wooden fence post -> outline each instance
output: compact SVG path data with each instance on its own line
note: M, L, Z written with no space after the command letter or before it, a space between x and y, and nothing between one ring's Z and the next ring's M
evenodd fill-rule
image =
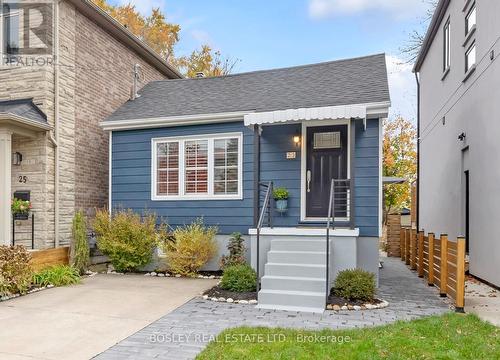
M465 238L461 237L457 239L457 255L456 272L457 270L456 279L456 311L462 313L464 312L465 298L465 249L466 245L465 242Z
M447 288L448 262L447 258L448 252L448 237L446 234L442 234L440 238L441 244L441 248L440 279L440 297L447 297Z
M405 261L406 265L410 265L410 246L411 240L410 242L411 236L411 229L407 229L405 237Z
M421 278L425 277L424 276L424 233L425 232L421 231L418 234L418 267L417 265L418 272L418 276Z
M429 246L428 253L428 285L433 287L434 283L434 245L435 237L434 233L429 233L428 238L428 248Z
M412 229L411 232L411 245L410 243L411 253L410 266L411 270L416 270L417 268L416 255L417 257L417 251L416 247L417 243L417 234L416 230Z
M404 261L405 257L405 236L406 230L405 228L401 228L400 235L400 256L402 261Z

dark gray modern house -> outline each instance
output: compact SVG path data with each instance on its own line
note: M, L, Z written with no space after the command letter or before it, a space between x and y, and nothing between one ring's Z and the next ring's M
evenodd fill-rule
M332 282L339 270L359 267L378 274L378 241L381 234L382 194L382 119L387 117L390 102L385 55L380 55L288 68L238 74L221 77L154 81L145 86L137 99L128 102L101 124L110 135L110 209L129 208L137 212L154 211L173 227L188 223L201 216L206 224L218 226L221 245L233 231L244 234L250 244L251 264L259 270L262 287L259 294L259 307L313 311L324 311L326 282ZM286 210L278 211L270 196L270 188L286 187L290 194ZM327 257L327 224L331 202L333 210Z

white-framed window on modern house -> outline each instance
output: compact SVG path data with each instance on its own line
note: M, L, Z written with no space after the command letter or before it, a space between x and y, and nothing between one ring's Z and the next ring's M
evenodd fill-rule
M443 39L443 72L447 72L450 69L451 65L451 34L450 29L451 31L451 24L449 19L445 24L443 30L443 34L444 38Z
M465 20L465 35L468 36L475 29L477 21L476 12L476 4L474 3L467 13Z
M470 45L465 54L465 72L468 73L473 69L476 64L476 46L475 42Z
M225 199L242 199L242 133L237 133L187 136L152 139L152 200L202 200Z
M158 143L156 148L157 152L156 161L157 175L156 173L157 178L156 193L160 196L170 196L179 194L179 142L173 141L169 142Z

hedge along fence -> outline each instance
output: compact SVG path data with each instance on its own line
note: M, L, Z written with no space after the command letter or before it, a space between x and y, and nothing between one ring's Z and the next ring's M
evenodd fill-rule
M401 232L400 245L401 243L401 260L405 262L412 270L416 270L420 278L427 278L429 286L435 286L439 288L441 297L449 296L454 301L457 312L463 312L465 299L465 238L459 238L455 241L449 241L447 235L442 234L438 239L432 232L425 236L424 232L418 232L414 229L403 228Z

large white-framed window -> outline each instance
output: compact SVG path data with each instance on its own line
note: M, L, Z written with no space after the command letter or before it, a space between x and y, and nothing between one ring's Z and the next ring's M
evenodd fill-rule
M243 189L243 140L242 133L220 133L188 136L157 138L152 138L152 153L151 196L153 201L184 200L223 200L242 199Z

